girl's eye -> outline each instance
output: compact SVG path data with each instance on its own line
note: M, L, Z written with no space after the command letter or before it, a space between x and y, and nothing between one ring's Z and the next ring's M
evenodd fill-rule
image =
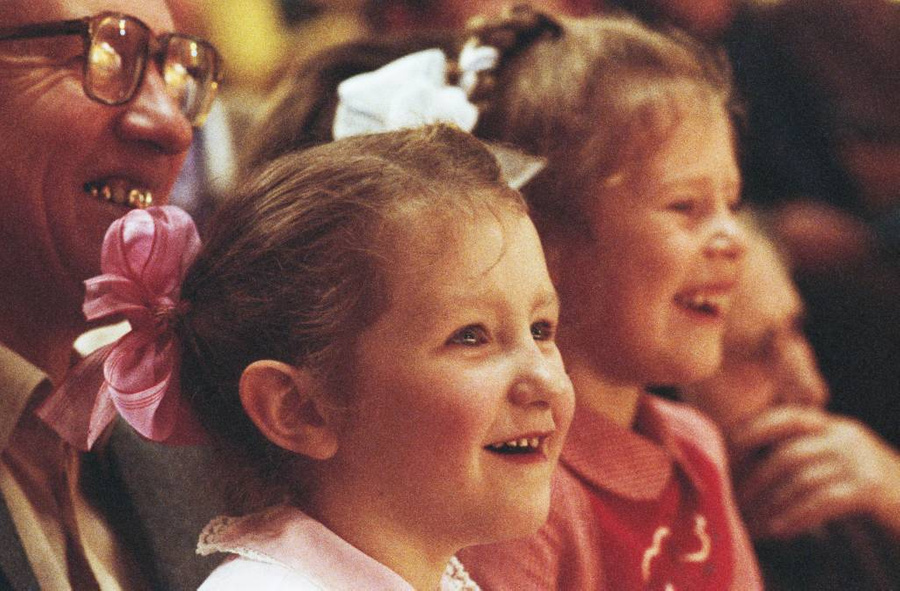
M682 199L673 202L669 204L668 208L672 211L680 213L689 213L693 211L696 206L695 200L691 199Z
M483 344L488 341L486 330L482 326L476 325L471 325L463 328L458 331L449 339L448 343L467 346L475 346Z
M534 340L541 341L549 341L554 339L555 333L555 327L552 322L544 321L533 323L531 329L531 333Z

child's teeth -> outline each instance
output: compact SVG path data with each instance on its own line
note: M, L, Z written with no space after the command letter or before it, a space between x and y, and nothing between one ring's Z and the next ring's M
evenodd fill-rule
M726 296L697 294L694 294L689 296L684 296L679 299L683 305L691 308L704 310L717 309L722 308L724 304Z
M488 447L499 450L506 448L513 448L517 449L522 448L539 449L544 441L539 437L533 437L531 438L522 438L508 441L501 443L491 443Z

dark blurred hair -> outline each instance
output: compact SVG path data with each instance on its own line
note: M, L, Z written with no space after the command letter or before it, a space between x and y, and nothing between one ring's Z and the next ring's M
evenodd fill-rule
M286 152L326 142L332 140L332 125L337 104L337 86L344 80L361 73L372 71L400 57L426 48L441 47L449 50L454 45L450 35L428 34L423 36L409 36L354 42L326 49L309 61L302 61L291 66L288 73L272 93L246 141L239 148L239 166L244 176L254 169Z

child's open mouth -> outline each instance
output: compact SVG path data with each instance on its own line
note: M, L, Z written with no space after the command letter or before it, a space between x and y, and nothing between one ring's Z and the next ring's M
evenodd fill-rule
M712 293L695 292L688 294L677 294L674 301L683 308L697 314L714 318L718 318L723 316L730 300L730 295L727 293Z
M488 451L504 455L521 455L542 452L547 436L542 434L542 436L524 437L490 444L485 447Z

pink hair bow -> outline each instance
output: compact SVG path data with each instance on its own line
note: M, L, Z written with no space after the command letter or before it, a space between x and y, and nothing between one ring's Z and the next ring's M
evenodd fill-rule
M86 293L83 309L88 321L122 316L131 323L132 330L115 342L92 353L73 369L70 376L38 409L38 415L72 445L82 450L88 450L119 413L138 433L150 440L175 444L191 444L205 441L204 431L180 394L179 371L181 348L173 327L180 300L180 286L186 272L200 249L200 241L195 225L187 213L173 205L131 211L111 225L105 236L101 259L102 275L85 281Z

